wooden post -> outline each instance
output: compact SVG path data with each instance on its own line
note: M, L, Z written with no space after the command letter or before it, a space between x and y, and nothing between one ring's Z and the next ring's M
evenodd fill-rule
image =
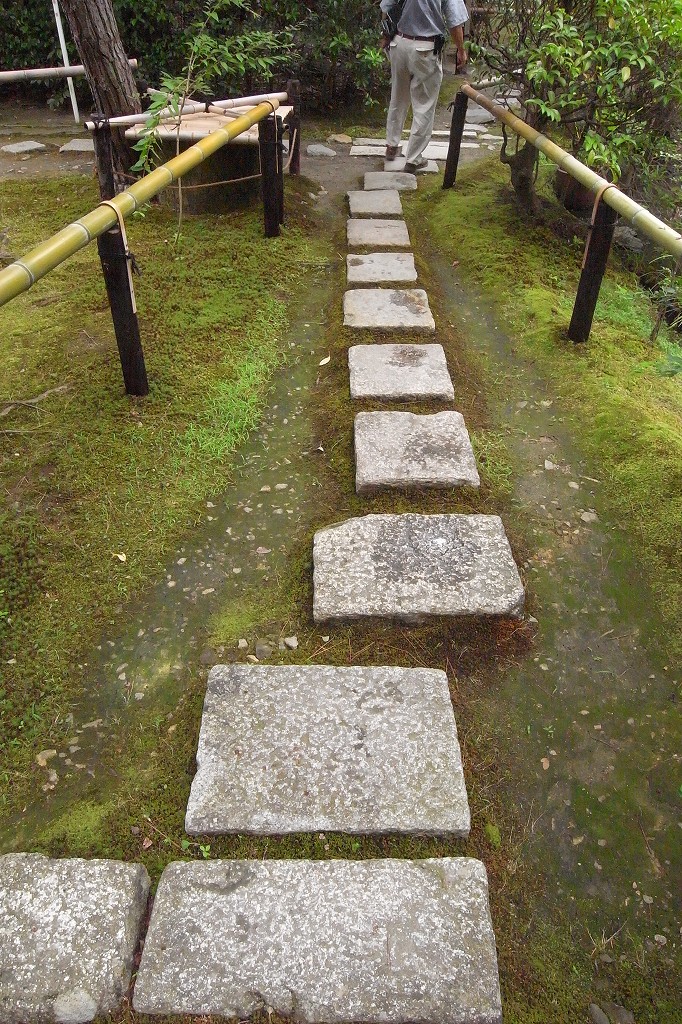
M260 152L262 188L264 211L265 237L270 238L280 236L280 206L278 192L277 148L277 128L275 116L270 115L259 122L258 128Z
M460 91L451 105L452 109L452 116L449 144L442 188L448 189L454 185L456 177L468 104L468 97Z
M291 131L290 137L291 157L288 171L293 175L300 175L301 125L301 92L300 81L296 80L287 81L286 90L289 98L289 102L293 108L289 120Z
M568 333L569 339L576 343L582 343L588 340L603 278L606 268L618 214L600 199L597 204L587 241L579 285Z
M131 395L144 396L150 393L141 342L133 287L126 244L120 224L98 237L97 244L113 321L126 392ZM94 134L96 160L101 198L106 201L114 197L115 190L112 140L110 124L105 120L98 124Z
M93 114L92 118L96 126L93 136L97 171L101 199L105 200L112 199L115 193L113 154L111 127L106 119L100 114Z
M284 211L284 156L283 143L284 133L283 120L280 116L276 116L277 138L277 190L278 206L279 224L283 225L285 220Z

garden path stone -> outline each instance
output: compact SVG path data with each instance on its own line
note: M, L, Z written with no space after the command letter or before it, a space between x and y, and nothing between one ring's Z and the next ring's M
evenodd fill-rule
M443 347L438 344L382 344L353 346L349 349L350 393L352 399L373 398L387 400L453 400L454 390L448 370Z
M393 173L399 172L404 173L404 169L406 162L406 157L399 157L394 160L385 160L384 165L384 173L390 172ZM433 160L429 160L425 168L420 171L420 174L429 173L439 173L439 169L437 163Z
M380 411L359 413L355 418L354 433L356 465L356 490L358 494L369 494L386 488L449 488L466 485L480 487L480 481L470 439L462 415L457 412L443 412L431 415L417 415L407 412Z
M28 140L9 144L0 147L0 152L6 153L12 155L29 154L27 153L42 151L46 150L46 145L35 141Z
M84 138L82 139L76 139L72 140L60 147L59 152L62 153L94 153L94 140L90 138Z
M435 329L435 322L429 307L427 293L421 289L399 289L365 288L346 291L344 295L344 326L355 329L364 329L386 331L404 331L414 333L433 333Z
M368 247L386 246L391 247L410 247L410 241L407 227L405 221L371 218L373 219L347 219L347 239L349 246Z
M313 143L308 145L306 151L306 155L312 157L326 157L330 158L338 156L337 155L336 151L329 147L322 144Z
M136 1012L246 1019L263 1008L307 1024L359 1021L392 1024L500 1024L502 1018L495 945L489 912L487 878L483 863L473 859L446 858L411 861L393 859L357 861L264 860L173 863L163 871L133 995Z
M146 869L141 865L104 860L50 859L38 854L10 854L0 857L0 917L2 936L0 951L0 1023L5 1024L54 1024L78 1024L118 1009L127 992L150 884Z
M370 617L392 618L414 623L435 617L498 616L521 618L523 611L524 591L501 520L495 515L422 515L409 513L400 515L370 515L335 524L317 532L314 539L314 587L313 614L315 622L360 619Z
M385 144L381 143L372 145L365 145L356 143L350 149L349 155L353 157L376 157L383 158L385 155Z
M364 191L382 190L387 189L401 191L414 191L418 188L415 174L408 174L402 171L380 171L376 172L367 172L364 176Z
M417 282L417 275L413 253L380 252L363 255L347 255L347 279L349 284L412 283Z
M402 216L403 210L399 192L395 190L381 190L372 192L356 191L348 192L350 213L352 217L363 216L386 217L395 216Z
M361 834L395 832L468 836L470 819L454 716L445 672L433 670L394 668L342 668L326 666L252 666L236 665L216 666L209 675L197 754L198 770L192 784L185 823L188 834L242 833L264 835L327 831Z

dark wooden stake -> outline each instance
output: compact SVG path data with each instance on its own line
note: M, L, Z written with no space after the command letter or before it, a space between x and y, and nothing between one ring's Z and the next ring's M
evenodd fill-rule
M300 80L289 80L286 86L289 102L293 109L288 119L291 132L290 136L291 156L289 171L291 175L300 175L301 125L301 93Z
M259 122L258 128L260 152L262 188L264 211L265 237L270 238L280 236L280 206L278 185L277 132L276 118L271 115Z
M618 214L601 200L598 204L588 237L577 295L568 332L569 339L576 343L582 343L588 340L612 242Z
M455 183L466 116L468 104L468 97L463 92L459 92L452 105L452 117L448 151L442 188L449 190Z
M120 226L117 225L98 238L97 244L113 321L126 392L131 395L144 396L150 393L140 336L134 293L129 267L129 259ZM114 198L115 190L111 128L107 121L102 121L94 133L96 161L101 198L108 200Z
M101 199L106 200L113 199L115 192L112 135L109 122L101 119L103 115L93 114L92 118L97 126L93 134L97 172Z
M277 188L278 206L279 224L283 225L285 221L284 198L284 152L283 145L284 131L283 120L280 116L276 116L277 138Z

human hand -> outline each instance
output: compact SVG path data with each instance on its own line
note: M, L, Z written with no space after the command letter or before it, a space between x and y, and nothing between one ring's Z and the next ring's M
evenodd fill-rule
M468 56L466 51L463 46L458 46L456 53L456 72L458 73L463 70L466 65L468 61Z

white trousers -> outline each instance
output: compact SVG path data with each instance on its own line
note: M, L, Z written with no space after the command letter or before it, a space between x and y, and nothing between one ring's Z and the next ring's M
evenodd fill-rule
M404 155L408 163L417 163L431 138L438 99L443 76L442 65L433 52L434 44L426 41L410 40L397 35L390 44L390 52L392 87L387 122L387 146L396 146L400 144L408 109L412 105L413 118L411 131Z

